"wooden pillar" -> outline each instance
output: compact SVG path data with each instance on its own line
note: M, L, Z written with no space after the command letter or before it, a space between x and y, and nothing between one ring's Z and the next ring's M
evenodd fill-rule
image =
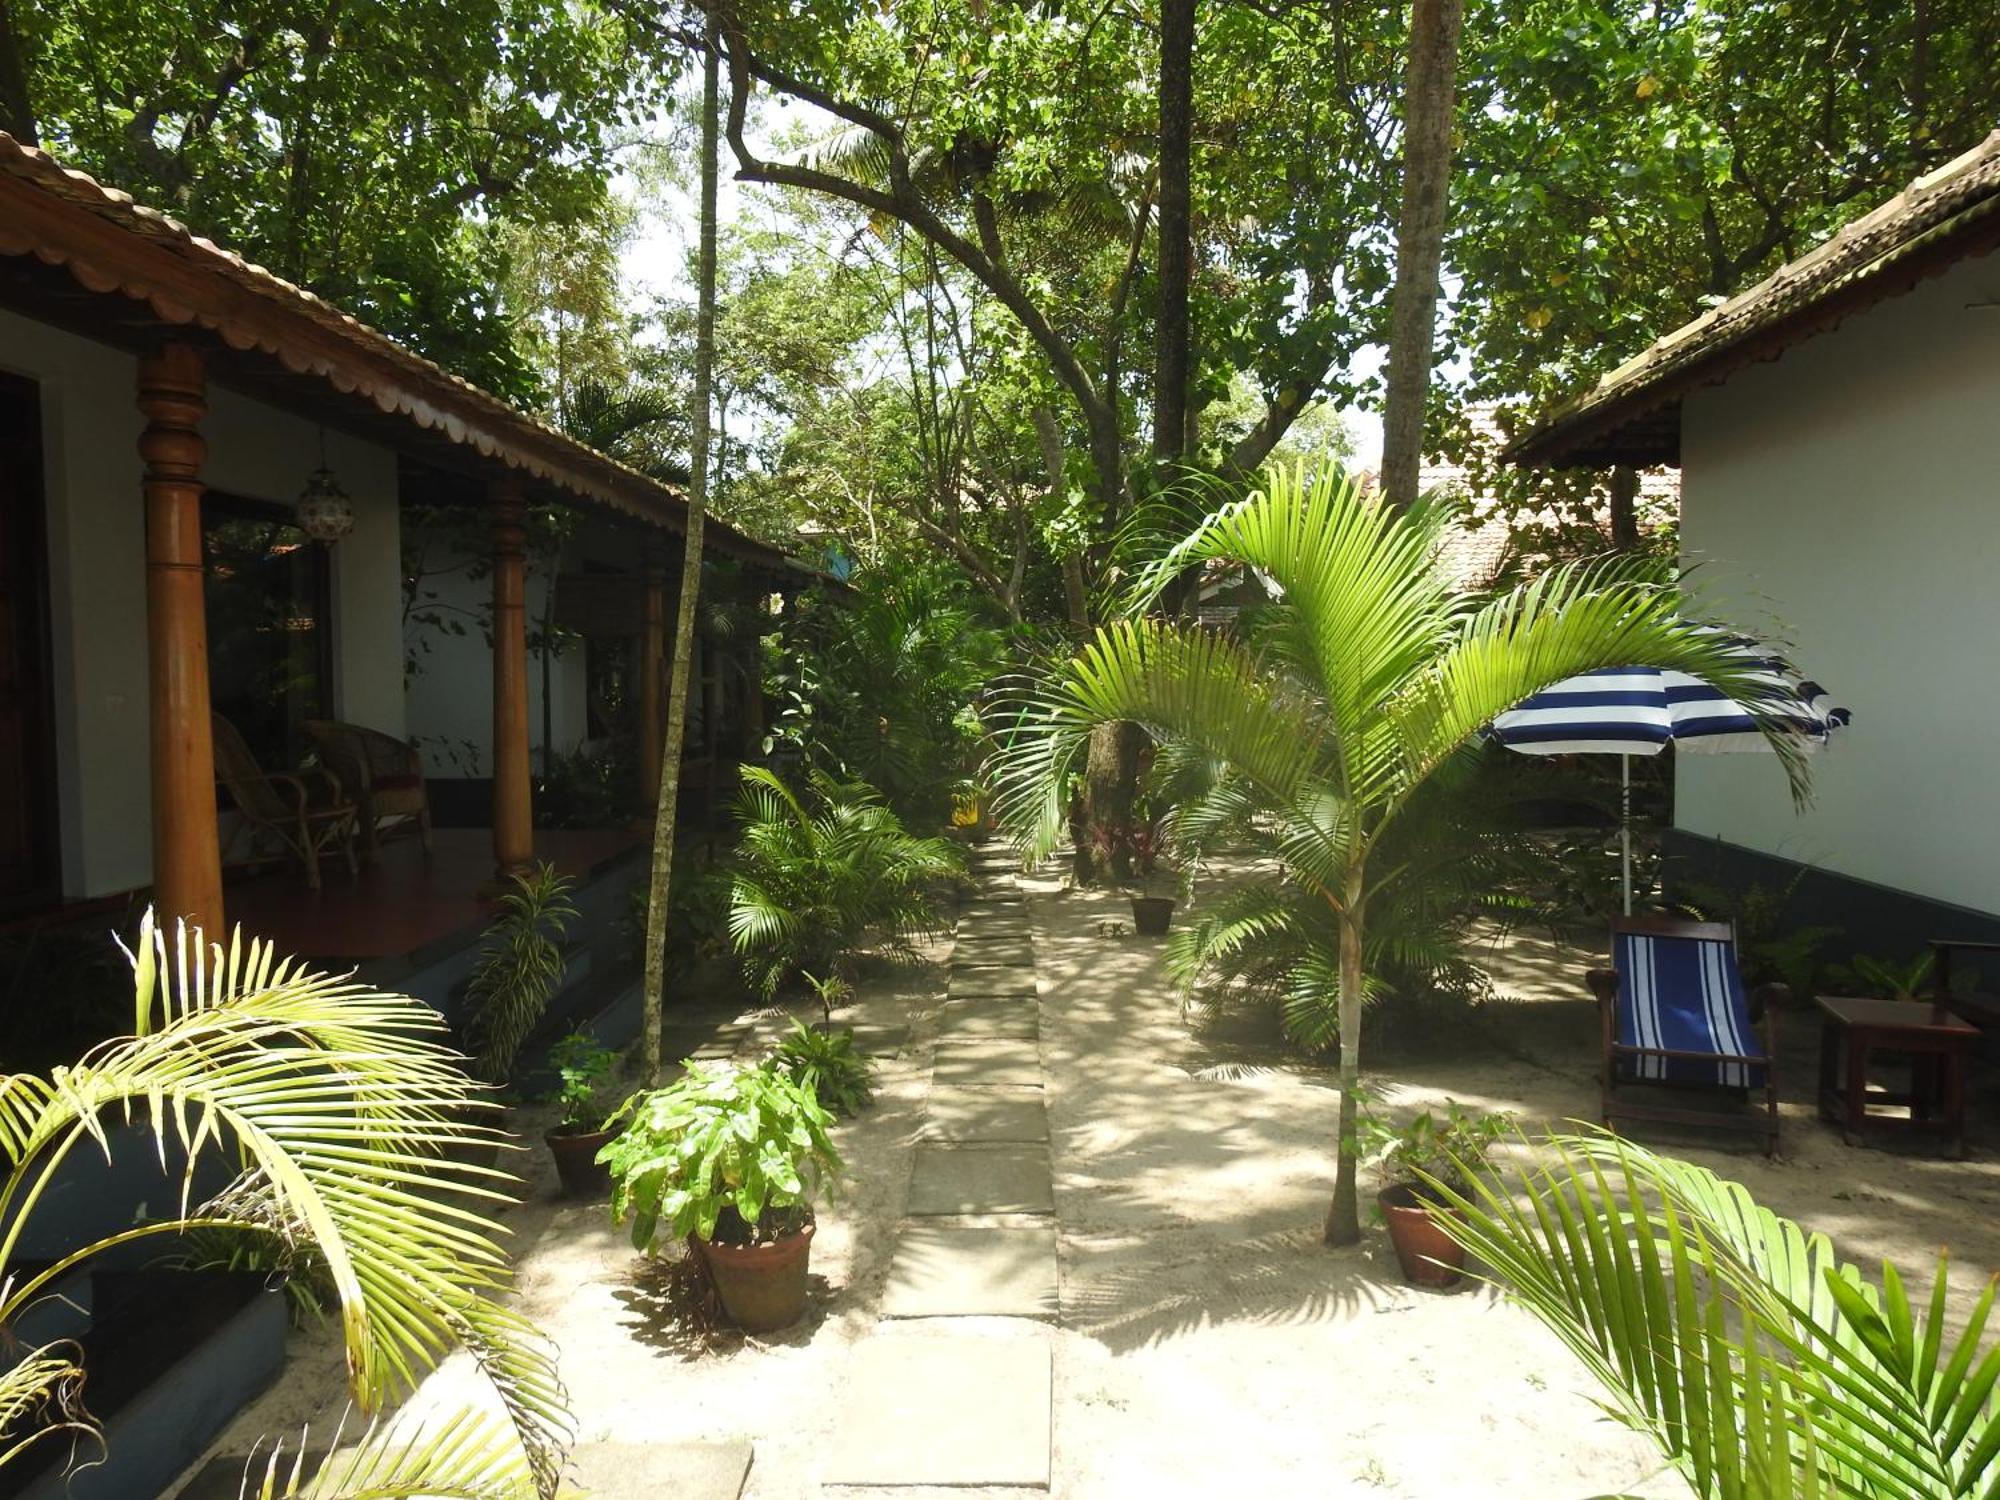
M137 402L145 423L139 440L146 519L149 691L154 905L163 926L183 918L217 942L225 937L205 615L201 506L205 442L198 429L206 410L202 353L191 344L171 343L139 361Z
M499 480L492 488L493 668L493 833L497 875L503 878L528 869L534 859L526 649L524 504L518 480Z
M656 803L659 788L665 717L664 698L666 659L665 620L665 570L657 556L649 552L643 571L642 620L638 666L638 731L641 800L649 808Z

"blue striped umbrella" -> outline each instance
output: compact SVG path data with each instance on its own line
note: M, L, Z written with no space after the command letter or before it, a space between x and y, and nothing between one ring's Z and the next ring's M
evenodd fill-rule
M1670 743L1690 752L1770 751L1771 745L1759 723L1771 724L1809 750L1821 747L1852 717L1846 708L1835 707L1823 687L1799 676L1784 660L1748 638L1728 637L1728 643L1751 671L1756 694L1746 702L1730 698L1688 674L1648 668L1610 668L1577 675L1536 694L1494 720L1488 736L1515 751L1531 754L1609 753L1621 756L1621 848L1625 913L1631 912L1630 756L1656 756Z

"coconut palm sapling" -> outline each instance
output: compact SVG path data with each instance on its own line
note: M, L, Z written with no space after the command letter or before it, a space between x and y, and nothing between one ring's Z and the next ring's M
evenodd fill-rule
M1759 687L1716 637L1688 617L1686 595L1653 561L1624 557L1559 567L1491 601L1469 600L1434 562L1450 510L1425 502L1404 513L1362 493L1348 476L1330 467L1271 471L1254 491L1213 511L1138 576L1123 618L1107 625L1028 694L998 757L996 808L1030 858L1048 854L1065 830L1065 790L1098 725L1126 720L1226 765L1274 831L1284 876L1331 914L1333 951L1319 956L1337 974L1340 1117L1336 1185L1324 1227L1329 1244L1358 1240L1356 1116L1368 908L1406 873L1402 865L1372 858L1430 778L1466 752L1493 717L1579 671L1630 664L1682 671L1760 711ZM1173 579L1213 562L1256 570L1280 592L1254 640L1145 613ZM1804 760L1795 743L1773 740L1798 796L1804 794Z

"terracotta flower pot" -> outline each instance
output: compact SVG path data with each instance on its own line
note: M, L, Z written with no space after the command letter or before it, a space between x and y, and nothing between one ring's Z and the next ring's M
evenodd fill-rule
M1159 936L1167 934L1176 905L1175 898L1154 896L1132 896L1130 900L1135 931L1141 935Z
M792 1325L803 1315L807 1300L807 1277L813 1224L809 1219L801 1229L763 1244L739 1246L696 1240L725 1313L746 1333L772 1332Z
M1436 1213L1453 1212L1422 1197L1414 1187L1400 1183L1380 1191L1378 1201L1405 1278L1414 1285L1440 1289L1452 1287L1461 1280L1466 1257L1464 1249L1433 1220Z
M597 1154L613 1137L613 1131L565 1131L560 1128L546 1133L545 1140L552 1154L563 1196L580 1198L604 1198L610 1196L612 1185L609 1169L596 1161Z

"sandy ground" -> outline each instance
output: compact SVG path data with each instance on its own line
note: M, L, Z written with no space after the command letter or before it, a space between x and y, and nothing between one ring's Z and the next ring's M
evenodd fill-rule
M1118 896L1064 892L1054 877L1026 881L1038 935L1062 1284L1055 1352L1053 1491L1062 1497L1268 1494L1569 1500L1613 1493L1665 1500L1688 1492L1641 1441L1601 1418L1576 1367L1547 1333L1487 1288L1424 1294L1403 1286L1382 1230L1351 1251L1327 1251L1316 1236L1331 1184L1337 1098L1327 1072L1283 1049L1261 1018L1188 1016L1160 969L1158 943L1100 930L1127 915ZM878 1103L839 1134L853 1181L822 1215L813 1253L817 1295L806 1322L778 1338L697 1351L663 1319L644 1266L601 1208L560 1205L540 1149L528 1156L529 1200L508 1218L520 1259L520 1303L558 1343L585 1440L753 1439L757 1456L746 1493L767 1500L818 1495L817 1468L842 1418L848 1348L873 1327L904 1198L928 1075L928 1043L943 970L926 965L863 985L850 1016L863 1024L913 1023L911 1045L879 1066ZM1811 1116L1813 1022L1801 1013L1784 1017L1785 1152L1777 1162L1709 1136L1647 1137L1745 1182L1766 1204L1831 1233L1850 1256L1920 1268L1946 1243L1963 1271L1954 1305L1962 1313L1982 1276L2000 1267L1998 1140L1979 1141L1966 1163L1905 1151L1850 1149ZM1591 1114L1596 1021L1579 982L1587 954L1520 937L1490 954L1506 1024L1416 1057L1376 1057L1371 1079L1397 1112L1452 1099L1538 1123ZM238 1420L219 1451L243 1451L259 1433L331 1428L342 1407L339 1349L322 1333L298 1336L285 1379ZM460 1355L429 1380L417 1401L446 1407L474 1397L478 1386ZM527 1110L518 1123L534 1139L540 1120Z

